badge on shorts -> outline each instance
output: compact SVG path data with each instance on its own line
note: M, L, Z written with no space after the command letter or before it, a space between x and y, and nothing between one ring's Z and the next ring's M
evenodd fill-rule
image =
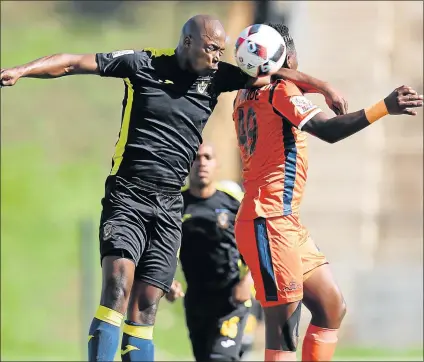
M110 223L105 223L103 227L103 239L106 240L110 239L112 237L113 229L113 225Z
M215 211L217 214L217 222L218 226L222 229L224 229L228 228L229 224L229 210L227 209L215 209Z

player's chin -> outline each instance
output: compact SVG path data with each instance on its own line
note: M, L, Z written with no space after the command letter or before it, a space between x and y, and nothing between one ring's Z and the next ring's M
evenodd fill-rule
M218 67L216 66L210 66L205 68L204 68L198 71L199 76L207 76L212 74L217 71Z
M208 186L211 182L209 178L207 177L199 177L198 183L200 187L204 187Z

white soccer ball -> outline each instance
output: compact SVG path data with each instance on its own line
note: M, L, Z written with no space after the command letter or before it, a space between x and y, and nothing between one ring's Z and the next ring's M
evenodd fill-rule
M246 73L252 77L259 77L273 74L281 68L286 58L286 46L283 37L273 28L269 26L260 24L254 24L244 29L240 34L236 42L235 49L235 59L239 67Z

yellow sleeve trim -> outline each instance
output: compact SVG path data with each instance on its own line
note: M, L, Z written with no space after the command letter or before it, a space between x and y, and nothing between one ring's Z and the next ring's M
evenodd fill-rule
M153 57L158 57L163 55L170 56L175 54L175 49L173 48L163 48L163 49L147 47L147 48L142 49L147 52L147 51L151 53Z

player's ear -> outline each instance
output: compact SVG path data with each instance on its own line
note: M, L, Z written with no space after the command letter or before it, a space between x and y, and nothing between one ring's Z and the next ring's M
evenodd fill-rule
M294 64L293 60L293 56L290 54L291 55L287 55L287 60L286 58L287 66L289 69L293 69Z
M286 59L287 65L287 67L290 69L297 70L298 66L297 58L296 54L290 54L288 55L287 56L287 61Z
M192 42L192 40L190 36L186 36L184 39L183 43L184 47L189 48L191 46Z

